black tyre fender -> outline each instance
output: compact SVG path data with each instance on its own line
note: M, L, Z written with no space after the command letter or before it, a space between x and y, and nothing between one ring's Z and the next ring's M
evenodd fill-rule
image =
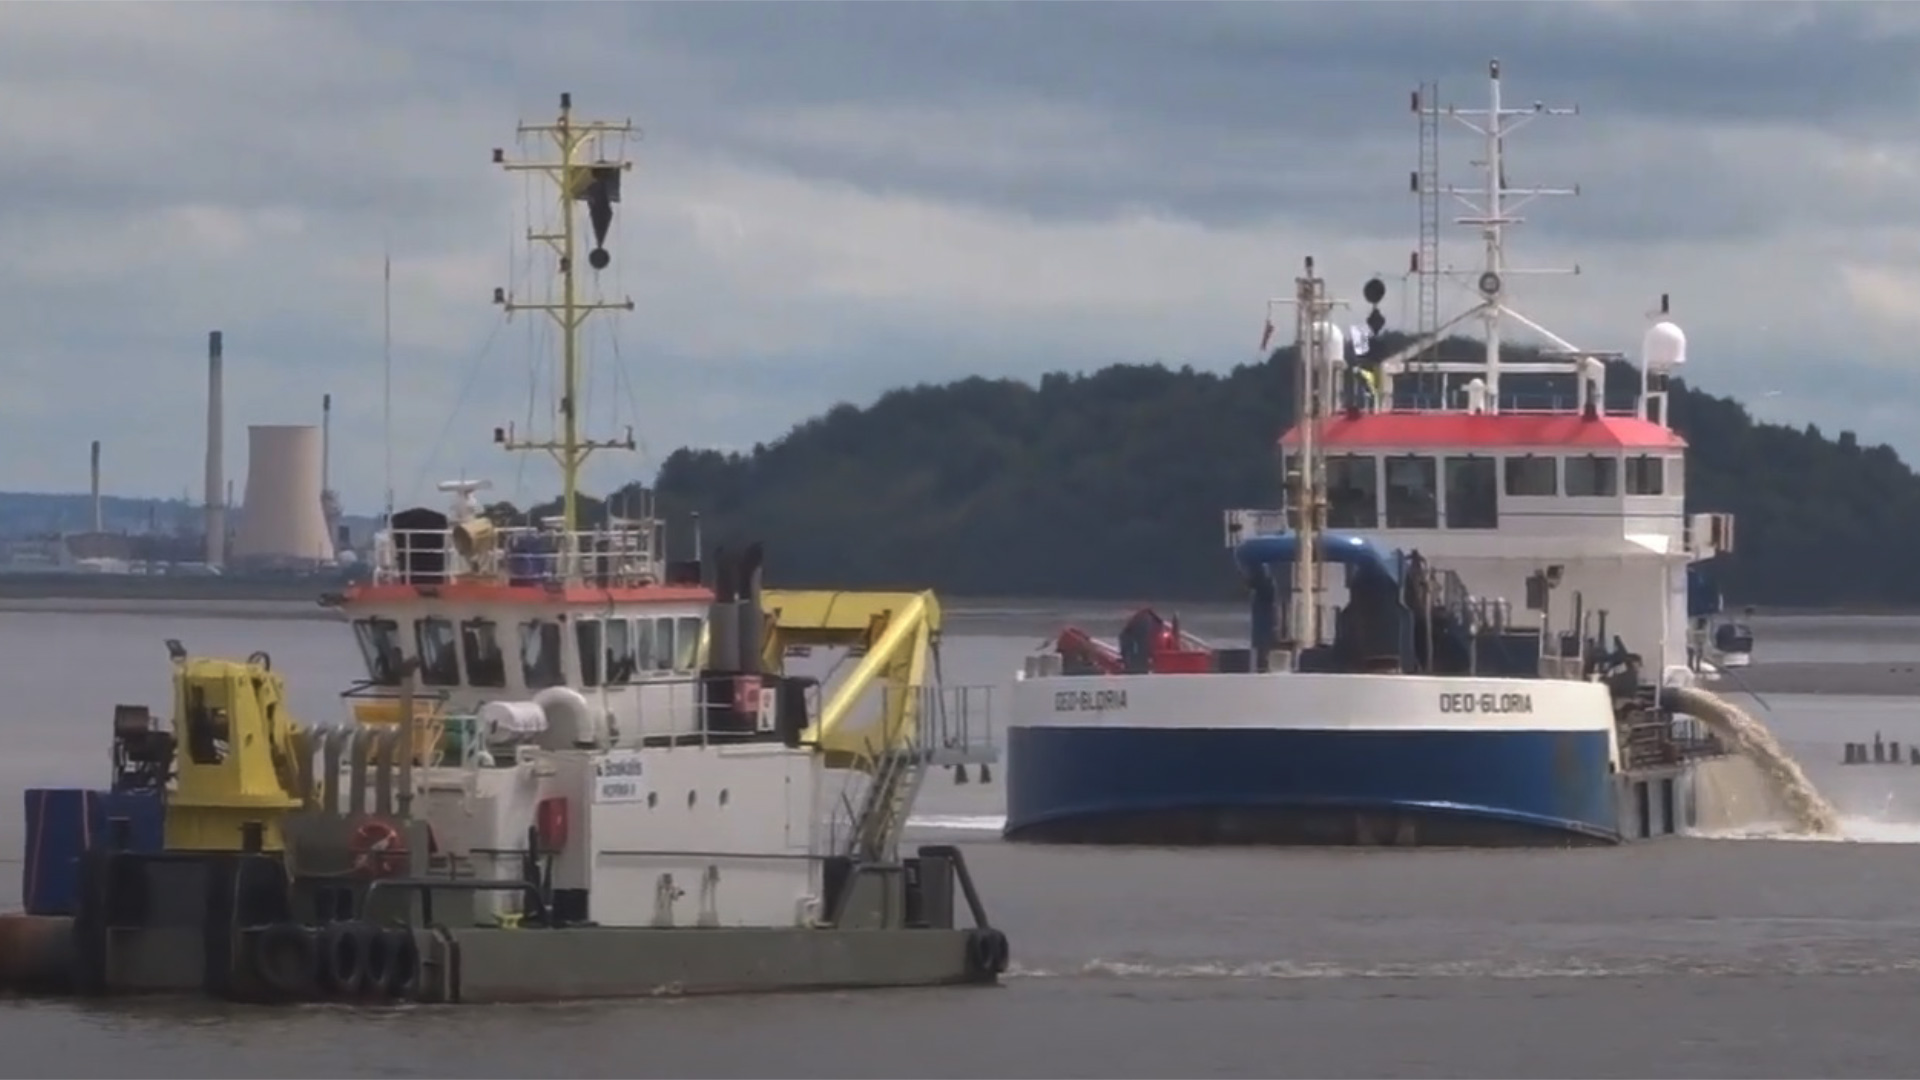
M386 931L370 924L362 924L364 930L361 934L363 962L361 982L358 989L362 995L376 997L385 995L394 967L393 943Z
M378 936L373 927L357 921L342 921L328 924L321 934L320 947L320 967L323 988L337 997L358 997L365 986L370 954L375 947L369 940Z
M265 927L255 937L252 945L251 966L254 974L263 986L278 997L297 1000L309 997L313 994L316 969L317 944L314 933L306 927L290 923L277 923Z
M971 974L977 978L986 979L994 978L1006 970L1010 956L1010 947L1005 935L999 930L991 928L977 928L970 932L967 944L967 962Z
M412 929L393 926L380 932L387 964L383 987L385 993L392 998L406 1001L415 995L419 987L421 954Z

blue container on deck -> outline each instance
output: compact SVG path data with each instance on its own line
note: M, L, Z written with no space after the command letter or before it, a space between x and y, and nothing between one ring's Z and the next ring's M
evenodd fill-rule
M31 915L72 915L76 908L79 856L87 849L107 843L110 819L123 817L130 823L125 847L136 852L160 851L164 846L164 801L156 792L117 792L81 789L30 789L25 792L25 828L22 885L23 907Z

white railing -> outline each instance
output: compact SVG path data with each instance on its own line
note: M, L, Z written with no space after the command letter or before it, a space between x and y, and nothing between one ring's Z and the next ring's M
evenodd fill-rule
M387 529L375 545L374 580L379 583L430 585L467 581L523 585L580 583L608 586L632 586L660 583L664 571L660 525L650 520L594 530L569 530L524 526L500 527L476 520L433 529Z

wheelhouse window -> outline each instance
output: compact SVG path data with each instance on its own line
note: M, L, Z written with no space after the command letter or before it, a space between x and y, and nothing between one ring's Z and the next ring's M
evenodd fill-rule
M1567 458L1565 462L1565 493L1571 497L1613 497L1619 495L1619 459L1610 456L1587 455Z
M1446 457L1445 462L1446 526L1451 529L1491 529L1498 527L1498 502L1496 458L1468 455Z
M1649 455L1639 455L1625 458L1625 493L1629 495L1661 495L1665 493L1666 458Z
M1558 495L1558 459L1544 456L1526 455L1506 458L1504 465L1505 494L1509 496L1528 497L1549 497Z
M1370 455L1337 455L1326 458L1325 469L1328 498L1328 526L1334 528L1372 529L1378 527L1378 460Z
M657 672L668 672L673 670L675 655L675 637L673 620L668 618L653 619L653 649L650 667Z
M371 683L381 686L399 686L404 657L398 624L393 618L361 618L354 622L355 633Z
M575 621L575 626L581 672L582 686L595 688L601 684L602 648L602 622L592 619L580 619Z
M532 691L560 685L564 682L564 668L562 660L562 636L560 627L556 622L537 619L524 621L520 627L521 659L526 687Z
M1435 458L1420 456L1387 457L1385 465L1386 503L1386 526L1390 528L1415 529L1431 529L1439 527Z
M635 636L632 631L632 621L624 619L608 619L604 625L606 660L605 683L610 686L627 684L632 680L636 672L634 645Z
M703 620L696 616L683 616L676 620L676 636L675 669L684 672L692 672L698 669L698 654Z
M498 639L496 624L491 620L476 617L461 624L462 652L469 685L478 688L503 688L506 684L506 667L504 653Z
M632 655L634 666L634 677L640 677L658 669L655 660L655 620L648 618L639 618L631 623L633 632Z
M420 670L421 680L425 685L435 687L454 687L460 685L459 650L456 632L452 622L446 618L428 617L415 622L416 646L421 663Z

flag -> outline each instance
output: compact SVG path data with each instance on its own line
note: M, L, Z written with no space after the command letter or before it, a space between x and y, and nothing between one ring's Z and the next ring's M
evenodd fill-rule
M1265 323L1260 343L1260 349L1263 353L1268 351L1274 330L1274 325L1269 317Z

